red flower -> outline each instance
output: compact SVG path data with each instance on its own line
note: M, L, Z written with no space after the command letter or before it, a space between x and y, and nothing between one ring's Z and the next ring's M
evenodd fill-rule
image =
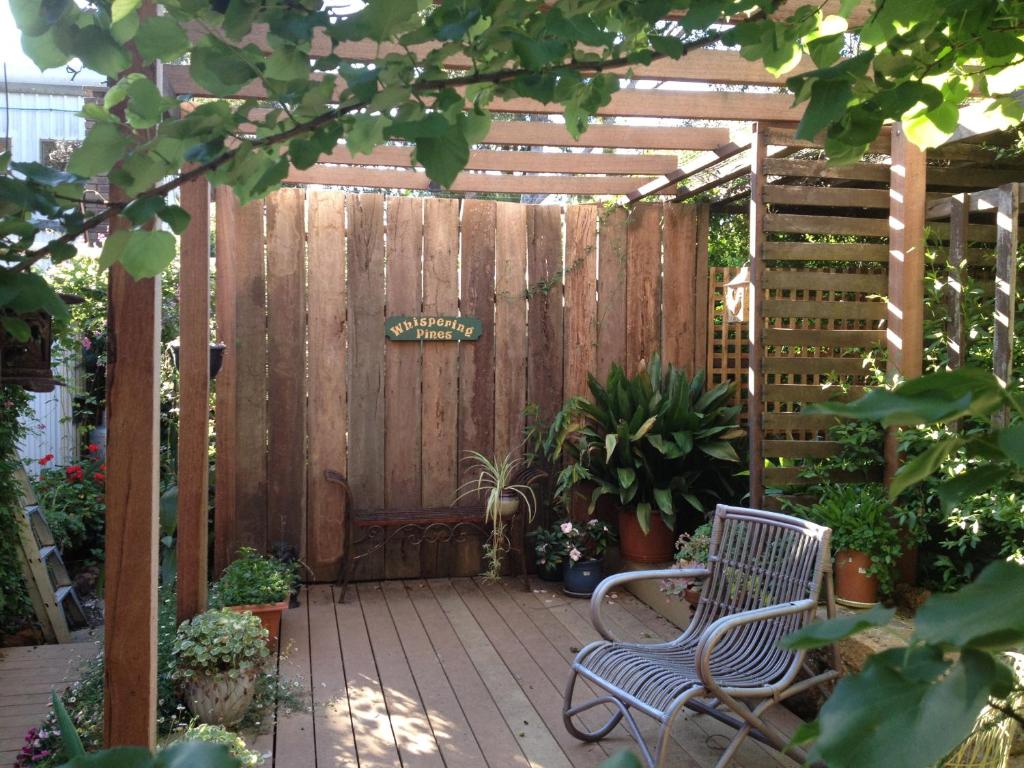
M99 470L101 471L105 471L106 469L106 464L104 463L100 465Z
M99 446L95 444L91 443L87 446L88 451L91 453L97 453L99 450Z
M68 482L74 482L82 480L84 476L84 469L79 465L72 465L67 467L65 471Z
M100 472L96 472L93 476L95 481L101 483L105 481L105 475Z
M45 466L54 459L54 455L52 453L46 455L38 460L39 466Z

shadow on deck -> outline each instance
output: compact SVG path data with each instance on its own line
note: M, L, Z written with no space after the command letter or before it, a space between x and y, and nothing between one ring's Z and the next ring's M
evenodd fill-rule
M621 726L600 744L583 744L570 737L561 723L561 701L570 661L579 647L598 637L589 623L589 601L567 598L554 586L535 580L529 593L517 581L486 583L475 578L360 583L350 588L347 603L336 604L331 586L312 586L304 591L301 608L287 611L283 620L280 667L284 678L299 681L313 699L312 711L280 714L276 732L260 737L255 746L270 757L264 764L282 768L451 766L505 768L592 768L633 743ZM710 718L689 714L679 719L669 765L682 768L713 766L729 740L729 729ZM676 628L626 592L610 598L609 624L626 639L649 642L676 636ZM741 768L774 768L795 763L748 739L733 763ZM798 722L791 716L773 718L784 728ZM639 716L652 731L656 731L654 722Z

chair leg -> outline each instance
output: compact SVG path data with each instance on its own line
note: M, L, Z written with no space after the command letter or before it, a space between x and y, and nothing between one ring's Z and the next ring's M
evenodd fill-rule
M722 768L726 765L725 758L732 756L744 738L754 730L780 752L802 764L806 761L806 754L803 750L789 746L789 741L783 733L763 720L761 716L766 710L778 703L769 697L753 708L749 707L724 693L721 697L725 705L734 713L743 719L744 723L738 730L737 734L731 742L717 768Z
M607 697L599 697L573 708L572 701L575 684L578 674L573 668L564 694L563 705L563 721L568 732L577 739L587 742L595 742L605 737L622 719L624 714L620 707L602 727L595 731L587 731L579 729L573 722L573 717L595 706L614 701Z

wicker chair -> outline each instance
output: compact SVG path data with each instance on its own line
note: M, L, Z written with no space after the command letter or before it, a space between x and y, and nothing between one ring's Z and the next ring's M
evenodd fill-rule
M605 579L592 596L592 622L604 639L585 646L575 658L564 698L563 719L570 734L584 741L600 741L621 721L638 743L648 766L663 767L674 719L685 708L708 714L738 729L718 763L719 768L727 766L743 740L750 735L802 761L801 751L787 748L788 738L763 720L762 713L777 702L838 677L838 659L833 648L833 669L797 680L805 661L805 653L780 649L777 640L813 620L823 579L825 583L828 616L834 615L828 528L781 514L719 505L715 513L707 569L670 569L621 573ZM611 589L638 579L682 578L703 579L698 605L689 627L674 641L655 644L636 644L615 641L600 617L603 598ZM582 712L599 705L611 705L615 710L608 721L596 731L581 730L573 719ZM634 710L656 719L661 724L653 755L632 715ZM578 676L604 692L601 696L573 705L573 694Z

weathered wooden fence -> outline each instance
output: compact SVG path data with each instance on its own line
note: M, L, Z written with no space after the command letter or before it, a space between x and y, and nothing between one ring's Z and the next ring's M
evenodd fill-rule
M614 361L633 369L656 352L689 369L705 367L708 350L707 208L674 204L639 205L629 211L589 205L567 207L285 189L242 208L229 191L216 194L217 333L228 349L216 386L217 443L215 541L217 568L241 545L267 550L282 542L298 550L317 581L335 578L343 546L343 498L322 476L328 467L348 475L359 508L401 509L450 505L465 474L459 458L469 449L497 455L516 451L522 439L525 405L537 404L541 418L550 418L568 396L585 392L588 371L603 377ZM365 568L364 576L393 577L478 572L479 545L402 544ZM385 340L385 317L421 314L480 318L484 332L476 342L411 342Z

